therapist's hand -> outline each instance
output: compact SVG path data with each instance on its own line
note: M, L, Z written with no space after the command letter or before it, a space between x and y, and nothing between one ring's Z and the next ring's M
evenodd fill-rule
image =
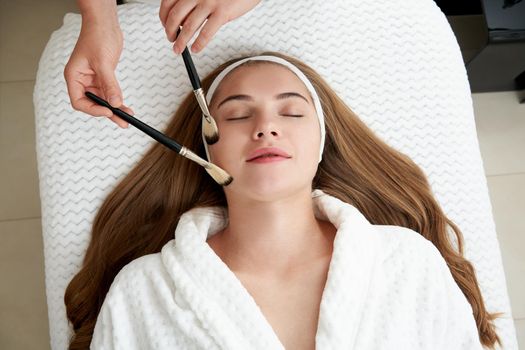
M261 0L162 0L160 7L159 16L169 41L174 43L174 52L180 54L185 48L188 42L194 35L204 22L207 19L198 36L191 46L191 51L195 53L200 52L209 42L221 26L230 21L239 17L254 8ZM179 25L183 27L178 37L176 35Z
M100 18L100 21L83 20L80 34L75 47L64 69L64 74L71 103L73 108L94 116L105 116L123 128L127 128L128 123L112 113L110 109L97 104L85 96L85 92L89 91L103 98L113 106L121 109L132 115L135 113L129 108L123 105L122 93L114 72L119 60L123 47L123 34L117 21Z

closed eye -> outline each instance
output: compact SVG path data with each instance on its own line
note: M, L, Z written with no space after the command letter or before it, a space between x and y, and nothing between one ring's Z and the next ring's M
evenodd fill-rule
M225 120L239 120L248 118L248 116L244 116L246 117L233 118L229 118ZM297 115L293 114L295 115L283 115L285 116L299 118L305 116L303 115Z
M225 120L237 120L249 118L247 116L246 117L232 118L228 118Z

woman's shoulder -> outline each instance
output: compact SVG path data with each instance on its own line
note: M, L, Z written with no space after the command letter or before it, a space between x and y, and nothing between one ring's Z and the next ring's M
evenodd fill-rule
M421 311L426 317L421 317L418 326L427 329L441 329L432 333L438 337L432 339L433 348L440 349L450 348L451 345L463 344L462 349L482 349L478 336L478 332L471 305L462 290L456 282L448 265L440 251L433 243L418 232L409 228L392 225L374 225L379 233L386 248L380 270L379 281L389 284L384 289L389 293L394 290L396 297L387 302L411 303L413 310Z
M175 296L175 287L162 260L161 252L141 256L131 261L122 267L115 277L106 295L95 325L91 346L90 349L112 349L116 347L124 349L145 349L154 347L151 341L161 339L165 344L180 345L184 336L173 324L177 314L178 307ZM188 346L175 346L176 350Z
M382 261L385 262L392 259L408 259L414 262L413 258L420 263L427 261L440 264L445 262L442 255L434 244L420 233L412 229L406 227L394 225L373 225L379 235L382 245Z
M138 288L153 288L161 284L168 284L172 287L170 281L171 280L162 260L161 252L157 252L141 256L127 263L116 275L110 288L110 292L124 291L129 292L131 288L135 290Z
M449 302L453 301L455 306L464 310L464 314L473 313L468 302L454 279L448 264L439 250L433 243L418 232L409 228L392 225L376 225L380 234L383 244L380 256L381 258L378 271L380 276L385 279L386 283L392 283L396 285L402 285L411 293L417 292L422 297L439 299L441 303L448 298ZM448 306L443 306L444 310Z
M123 267L120 271L117 276L121 275L122 276L134 275L138 273L142 273L146 274L154 272L162 263L161 260L160 252L156 252L158 253L154 253L141 256L131 261Z

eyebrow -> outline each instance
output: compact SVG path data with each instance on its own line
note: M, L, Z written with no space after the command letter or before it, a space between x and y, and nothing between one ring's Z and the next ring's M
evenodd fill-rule
M217 109L219 108L225 103L229 101L236 100L253 101L253 99L251 96L242 94L238 94L236 95L232 95L226 98L221 102L218 104ZM296 92L284 92L274 96L274 99L280 100L288 98L297 97L302 99L309 103L307 99L302 95Z

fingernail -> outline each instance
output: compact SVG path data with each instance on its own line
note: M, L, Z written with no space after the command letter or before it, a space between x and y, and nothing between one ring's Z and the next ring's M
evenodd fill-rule
M109 103L113 106L118 106L120 105L119 101L120 102L118 97L116 96L111 96L109 100Z

